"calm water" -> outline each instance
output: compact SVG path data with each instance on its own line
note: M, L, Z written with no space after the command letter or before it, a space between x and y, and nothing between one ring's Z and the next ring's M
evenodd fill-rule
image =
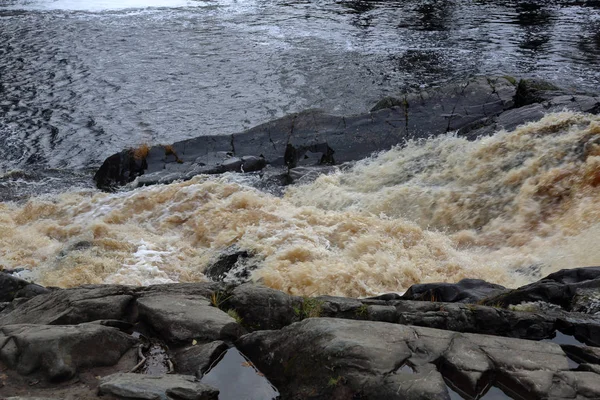
M383 96L396 94L404 89L434 85L473 74L503 74L544 77L582 90L597 91L600 87L600 1L541 1L537 2L456 0L452 1L322 1L228 0L202 1L174 0L0 0L0 152L0 173L35 168L41 191L62 186L50 179L68 169L77 186L86 180L71 172L97 167L105 157L123 148L144 143L166 143L205 134L230 134L288 113L308 108L320 108L339 115L364 112ZM0 190L7 188L14 177L0 176Z

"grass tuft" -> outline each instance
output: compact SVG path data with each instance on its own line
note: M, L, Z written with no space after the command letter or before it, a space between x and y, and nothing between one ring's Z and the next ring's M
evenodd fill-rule
M232 309L227 310L227 314L235 320L238 324L242 325L243 321L243 320L239 315L236 310Z
M226 292L216 291L211 294L210 298L210 302L214 307L221 308L221 305L233 296L227 296Z
M294 307L294 314L301 319L309 318L320 317L322 309L323 301L316 299L317 298L304 297L302 303L300 307Z

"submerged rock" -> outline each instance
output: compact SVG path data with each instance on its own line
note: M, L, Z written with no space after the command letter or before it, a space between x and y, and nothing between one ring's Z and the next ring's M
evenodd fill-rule
M233 248L223 252L215 262L210 265L204 270L204 274L209 278L218 281L237 284L249 281L252 271L258 268L251 254L246 251Z

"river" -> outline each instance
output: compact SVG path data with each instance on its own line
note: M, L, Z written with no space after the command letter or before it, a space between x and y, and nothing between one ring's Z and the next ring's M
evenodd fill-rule
M0 0L0 199L0 267L25 270L22 274L44 284L66 286L101 282L139 284L203 280L202 270L231 246L249 251L260 266L253 279L294 294L372 295L386 291L405 291L412 283L477 277L515 287L560 268L600 263L600 253L594 244L600 228L600 201L595 179L599 161L593 151L583 157L574 145L600 134L598 118L567 113L552 115L528 128L470 142L450 135L391 151L300 188L291 187L282 198L253 189L238 176L198 177L192 181L111 194L100 193L92 187L91 174L104 158L126 147L172 142L201 135L237 132L288 113L314 107L342 116L366 111L381 97L480 74L542 77L578 91L600 92L600 3L591 1L522 2L506 1L315 1L311 2L142 0L44 1Z

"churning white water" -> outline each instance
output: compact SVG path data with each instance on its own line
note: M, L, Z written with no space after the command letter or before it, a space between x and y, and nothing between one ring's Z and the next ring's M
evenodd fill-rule
M402 291L417 282L456 281L469 276L511 286L528 282L557 269L600 264L600 249L596 244L600 228L600 117L570 113L550 114L538 122L470 142L451 135L408 144L363 161L350 170L320 177L314 183L289 188L282 199L222 177L199 176L189 181L111 194L87 191L30 199L26 204L0 203L0 264L5 268L27 268L41 284L66 287L88 283L144 284L177 281L185 282L204 280L203 270L231 245L253 254L260 267L251 278L293 294L329 294L361 296L390 291Z

